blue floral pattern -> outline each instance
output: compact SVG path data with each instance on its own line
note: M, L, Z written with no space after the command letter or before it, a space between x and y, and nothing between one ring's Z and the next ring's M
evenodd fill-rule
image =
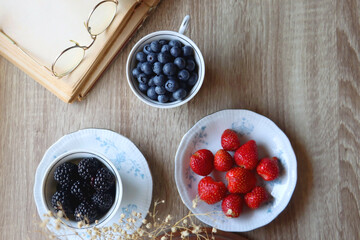
M194 175L193 170L192 172L189 166L185 171L185 177L188 181L187 187L190 189L192 188L192 185L193 183L196 179Z
M129 218L131 216L132 212L137 212L137 207L138 209L137 205L133 204L128 204L127 207L122 207L122 213L125 214L125 218Z
M254 125L250 123L250 121L243 117L241 120L242 121L233 122L231 126L231 129L235 130L237 132L242 136L245 135L249 135L254 129Z
M112 149L115 154L115 158L111 159L114 164L118 170L120 170L127 166L126 173L131 174L142 179L144 179L145 176L138 162L132 159L127 157L125 152L123 151L119 151L118 148L114 142L108 139L103 140L99 136L95 139L100 143L100 147L104 147L105 148L104 152L107 153Z
M193 146L195 150L197 145L197 144L201 143L202 144L208 145L208 142L205 141L206 136L207 138L207 133L205 132L206 126L202 126L199 132L196 133L193 140Z

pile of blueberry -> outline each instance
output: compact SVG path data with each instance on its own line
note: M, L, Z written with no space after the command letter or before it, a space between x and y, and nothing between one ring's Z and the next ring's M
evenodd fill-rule
M194 57L194 49L190 46L184 46L179 40L158 40L144 46L143 51L141 51L136 54L137 66L132 71L132 75L138 82L138 86L139 90L145 93L150 99L155 100L161 103L171 102L184 99L198 80L197 69Z

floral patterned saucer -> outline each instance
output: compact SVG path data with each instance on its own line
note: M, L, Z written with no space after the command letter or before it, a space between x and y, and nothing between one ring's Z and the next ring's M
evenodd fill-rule
M151 173L146 160L137 147L128 139L121 135L109 130L101 129L84 129L64 136L51 146L46 152L36 171L34 189L34 195L35 201L40 218L43 220L46 213L46 207L41 200L41 181L45 173L46 169L51 163L58 156L74 149L78 149L87 150L101 154L110 160L119 172L122 180L123 188L123 195L120 206L118 211L111 220L107 222L106 226L111 226L115 223L120 225L119 220L122 213L127 219L133 211L141 214L140 220L135 223L135 227L140 227L142 220L146 217L151 203L153 184ZM62 228L55 235L65 235L67 239L81 239L74 235L74 229ZM85 234L86 239L86 231L80 231L80 234ZM47 226L52 230L51 226Z
M220 230L235 232L243 232L252 230L268 224L282 212L289 202L296 185L297 177L297 166L296 157L292 148L289 140L283 132L269 119L256 113L246 110L224 110L210 115L197 122L184 136L177 151L175 159L175 178L178 191L185 205L195 214L202 214L196 215L198 219L207 224ZM210 206L204 202L200 201L194 209L192 202L198 194L197 187L198 183L202 177L195 174L190 168L189 164L191 155L196 151L204 148L208 149L214 153L221 148L220 138L224 130L229 128L235 130L239 135L242 144L251 139L255 140L258 144L259 158L276 156L280 160L281 168L281 174L279 178L273 181L269 182L260 181L272 196L274 200L253 211L244 206L243 213L237 218L228 218L221 212L221 202ZM214 172L210 174L217 180L221 180L225 183L225 173Z

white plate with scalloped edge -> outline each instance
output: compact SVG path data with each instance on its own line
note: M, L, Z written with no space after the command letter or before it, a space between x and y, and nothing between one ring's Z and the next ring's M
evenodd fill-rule
M119 209L104 227L108 227L115 223L121 225L118 220L121 214L125 214L126 218L130 217L130 214L134 211L141 214L141 219L135 223L135 228L140 227L142 220L146 217L151 203L153 184L151 173L149 167L145 158L137 147L127 138L115 132L104 129L84 129L66 135L61 138L50 147L44 155L36 171L34 189L34 198L40 218L44 220L44 216L47 212L47 208L41 199L41 184L47 168L58 156L76 149L87 150L98 153L110 160L119 172L123 186L123 197ZM52 232L59 236L64 236L59 239L88 239L89 235L86 233L86 229L74 229L65 227L55 231L53 220L47 226ZM82 238L74 235L74 230L79 233Z
M263 116L247 110L223 110L207 116L196 123L184 136L178 148L175 159L175 177L177 188L182 200L189 210L193 212L199 220L211 226L224 231L239 232L244 232L252 230L268 224L282 212L289 202L295 188L297 177L297 166L296 157L289 140L285 134L277 127L275 123ZM208 149L215 154L217 150L222 149L220 141L222 133L226 129L232 129L236 131L240 138L240 143L242 144L251 139L255 140L258 146L259 158L276 156L279 159L281 167L281 172L279 178L270 182L258 181L259 185L263 185L272 196L272 200L258 209L252 210L245 206L241 215L237 218L228 218L221 211L221 202L217 203L213 205L209 205L201 200L194 209L191 202L197 197L197 185L202 177L196 174L191 170L189 165L191 155L199 149ZM225 177L225 173L214 171L209 175L215 178L215 180L222 181L226 184Z

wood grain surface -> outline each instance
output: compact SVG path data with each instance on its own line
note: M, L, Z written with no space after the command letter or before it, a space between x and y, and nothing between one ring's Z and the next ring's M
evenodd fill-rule
M261 228L239 235L252 239L360 239L359 227L360 223L360 139L359 135L360 123L360 1L346 0L329 1L319 0L276 1L204 0L163 0L141 29L112 63L84 101L70 105L65 104L4 59L0 59L0 239L45 239L38 232L35 223L39 221L33 197L34 176L38 164L47 148L63 135L77 130L90 127L111 129L131 139L145 155L152 171L154 183L153 199L165 199L166 203L159 213L163 215L169 213L178 217L188 213L177 192L174 179L174 156L183 135L201 118L216 111L230 108L251 110L270 118L287 134L295 151L298 162L298 182L293 196L287 208L271 223ZM132 93L126 81L125 66L127 56L135 42L148 33L158 30L177 30L185 14L191 14L191 24L187 35L194 40L202 51L206 64L206 75L204 85L194 99L187 104L174 109L155 109L144 104Z

